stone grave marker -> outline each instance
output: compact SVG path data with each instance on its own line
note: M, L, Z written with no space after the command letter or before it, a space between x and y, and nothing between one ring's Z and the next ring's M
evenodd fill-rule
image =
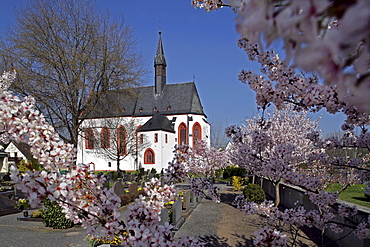
M172 223L177 227L182 217L182 200L176 200L172 206L172 212L173 210L172 217Z
M113 177L112 173L108 173L106 176L106 178L109 182L110 181L114 178Z
M131 193L135 193L137 191L138 187L137 183L132 183L128 185L128 191Z
M163 225L167 222L169 222L169 220L168 209L166 208L164 208L161 210L160 219L159 225Z
M198 197L196 197L193 191L191 191L190 196L190 204L192 207L196 207L196 206L198 203Z
M192 191L188 190L186 192L185 190L183 195L184 201L183 199L184 203L183 208L186 210L190 208L191 200L191 195Z
M121 183L123 182L118 181L114 182L114 183L112 187L115 194L119 196L125 194L125 189L123 184Z
M104 180L103 184L103 188L109 188L109 181L108 180Z

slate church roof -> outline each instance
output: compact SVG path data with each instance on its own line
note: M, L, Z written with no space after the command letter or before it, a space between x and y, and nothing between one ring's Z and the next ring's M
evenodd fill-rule
M112 117L125 116L152 116L157 111L158 111L165 115L192 114L196 114L205 115L195 84L192 82L189 83L171 84L166 84L161 95L155 95L154 90L154 86L140 87L129 90L122 90L114 92L109 92L97 105L94 111L90 114L88 118Z
M153 86L141 87L111 91L106 94L98 103L94 109L89 115L88 118L114 117L126 116L152 116L158 111L164 115L195 114L205 115L201 103L196 87L194 82L171 84L166 84L166 68L167 64L165 58L162 44L161 33L160 34L158 44L157 53L154 60L155 74L155 85Z
M160 130L169 132L174 133L175 133L174 127L172 121L171 121L165 116L164 116L157 111L152 118L149 119L144 125L139 128L139 131L156 131Z

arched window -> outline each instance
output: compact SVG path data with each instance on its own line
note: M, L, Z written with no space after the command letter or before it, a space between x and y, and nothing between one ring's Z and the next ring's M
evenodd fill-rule
M179 140L178 144L180 145L184 145L187 144L187 128L185 124L186 123L181 123L178 128L178 142Z
M89 128L84 131L85 135L85 148L88 149L94 149L95 139L94 134L94 130L93 132L92 128Z
M127 152L127 145L126 134L126 130L124 126L120 126L117 130L117 147L119 155L125 155Z
M192 129L193 137L193 148L196 149L198 148L198 140L201 140L202 138L202 133L200 124L197 121L193 126L193 131Z
M153 150L149 148L145 151L144 156L144 164L155 164L155 155Z
M101 148L110 148L110 131L107 127L103 127L100 133L101 143Z

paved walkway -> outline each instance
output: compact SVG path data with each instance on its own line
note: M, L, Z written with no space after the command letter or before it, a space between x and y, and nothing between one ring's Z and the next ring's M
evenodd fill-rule
M264 226L264 222L256 215L247 215L230 205L235 195L242 192L233 192L231 187L225 187L221 191L221 203L217 204L207 199L203 199L188 217L185 222L175 234L175 237L179 237L182 235L189 236L193 236L203 241L209 243L205 246L212 247L232 247L253 246L254 232L257 231ZM300 237L295 246L318 246L314 242L307 238L307 237L302 231L301 233L305 237Z
M17 220L18 217L22 217L24 215L19 210L15 208L16 203L15 200L9 199L9 195L15 192L2 192L0 195L0 246L3 247L82 247L86 247L87 245L84 239L86 235L85 230L81 228L61 229L46 228L42 222L22 221Z
M80 228L63 229L57 230L59 229L46 228L42 222L22 221L18 221L16 217L22 217L22 213L17 213L15 214L5 215L0 217L0 246L5 247L86 247L87 243L83 240L86 235L84 229Z
M254 232L258 230L263 224L257 216L246 215L229 204L233 199L236 193L231 191L231 187L225 186L222 191L222 203L217 204L207 199L203 199L187 218L179 230L175 234L175 238L183 235L196 237L209 244L206 246L236 247L247 246L252 246ZM43 222L36 222L18 221L16 217L21 217L23 213L18 213L0 216L0 247L77 247L88 246L84 239L86 235L84 229L80 228L75 228L59 230L44 227ZM309 240L301 239L297 246L316 246L313 242ZM125 213L124 209L121 213Z

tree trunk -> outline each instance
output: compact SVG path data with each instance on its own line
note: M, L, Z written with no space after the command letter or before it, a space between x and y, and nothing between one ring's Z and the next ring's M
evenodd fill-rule
M121 159L117 158L117 172L120 172L121 171L120 166L120 160Z
M272 184L275 186L275 206L278 206L280 203L280 190L279 192L280 185L280 181L277 182Z

